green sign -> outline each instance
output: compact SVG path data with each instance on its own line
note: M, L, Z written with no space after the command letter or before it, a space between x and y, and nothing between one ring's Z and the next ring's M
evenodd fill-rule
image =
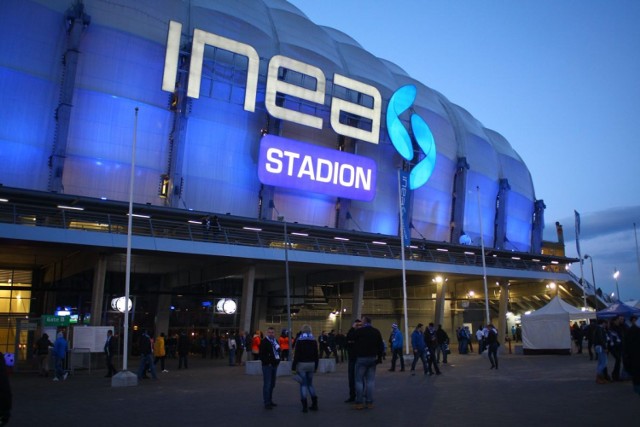
M42 318L43 326L69 326L70 320L70 316L43 315Z

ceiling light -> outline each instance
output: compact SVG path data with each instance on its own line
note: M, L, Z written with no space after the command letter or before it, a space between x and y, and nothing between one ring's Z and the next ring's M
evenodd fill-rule
M57 206L59 209L63 209L74 210L82 211L85 209L81 207L68 206L64 205L59 205Z

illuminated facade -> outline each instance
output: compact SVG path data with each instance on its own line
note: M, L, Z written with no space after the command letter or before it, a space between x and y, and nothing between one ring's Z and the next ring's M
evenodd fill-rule
M417 89L410 111L427 124L435 144L431 162L435 167L427 183L414 190L407 209L413 236L457 243L463 232L477 245L481 228L487 245L506 250L538 251L534 229L535 194L527 166L502 136L485 128L464 109L449 102L445 96L414 80L396 65L372 55L343 33L313 24L295 7L281 0L204 1L180 2L169 0L112 3L86 0L82 8L70 0L7 0L0 18L0 84L4 99L0 112L4 125L0 130L2 144L0 181L5 186L127 201L135 110L138 106L135 202L248 217L276 218L267 207L270 200L292 222L393 235L398 235L398 169L412 170L429 155L422 147L408 112L400 112L398 124L412 134L414 157L401 156L387 134L390 98L400 87L413 84ZM281 186L260 179L259 148L264 133L367 159L376 166L373 191L366 200L335 191L331 194Z
M135 289L138 295L137 308L161 331L171 324L247 328L269 324L282 317L284 304L283 226L290 225L291 289L296 310L317 328L329 312L354 315L362 310L398 322L400 286L399 204L402 208L403 238L412 238L407 255L408 286L415 289L407 310L442 320L445 309L450 314L446 328L453 331L470 307L491 306L479 297L484 260L490 263L492 311L504 320L508 304L536 305L541 299L527 299L530 294L547 292L543 280L569 283L559 289L571 298L582 295L562 268L571 261L562 256L544 257L542 237L544 202L536 199L530 172L504 137L482 126L472 115L386 60L374 57L343 32L313 24L302 12L284 0L125 0L118 2L94 0L4 0L0 17L0 162L0 240L17 253L0 255L0 264L7 277L23 271L34 276L22 285L0 280L3 294L0 316L53 314L57 305L71 304L95 325L109 323L107 301L122 295L124 235L128 226L122 206L129 198L132 145L136 140L134 202L154 218L134 222ZM172 310L183 293L191 292L196 302L227 297L239 302L235 316L215 320L211 305ZM264 235L246 231L244 225L265 226ZM74 198L81 199L87 211L74 211ZM481 258L480 241L494 253ZM435 275L449 275L449 281L433 282Z

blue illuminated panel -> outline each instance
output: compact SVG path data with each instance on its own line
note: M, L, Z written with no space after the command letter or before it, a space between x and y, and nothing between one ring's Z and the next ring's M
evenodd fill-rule
M261 139L258 175L261 182L268 185L290 188L357 200L371 201L375 197L376 179L377 172L375 162L369 158L300 142L272 135L266 135Z

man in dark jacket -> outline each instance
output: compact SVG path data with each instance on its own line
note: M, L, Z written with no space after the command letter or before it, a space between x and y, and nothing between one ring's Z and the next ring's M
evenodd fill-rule
M441 324L438 324L436 331L436 339L437 343L436 352L436 363L440 363L440 354L442 354L442 360L444 364L447 364L447 358L449 350L449 339L448 335L444 329L443 329Z
M191 342L188 336L185 331L181 331L178 340L177 344L178 356L179 364L178 369L182 369L183 363L185 369L188 369L188 356L191 346Z
M361 327L362 324L360 319L356 319L350 329L347 333L346 338L346 346L348 361L348 371L349 393L349 398L345 400L345 403L351 403L355 402L356 395L355 380L355 375L356 355L354 350L355 334L356 330Z
M427 367L427 350L425 340L424 341L423 325L422 323L418 323L411 335L411 342L414 358L411 367L411 376L415 375L415 368L418 360L422 361L425 376L428 372Z
M263 402L265 406L265 409L272 409L277 406L272 399L273 392L276 382L276 375L280 359L280 347L275 337L275 331L273 327L269 327L266 332L266 336L261 341L259 349L259 358L262 362L263 382Z
M430 323L425 331L424 336L428 352L427 356L428 366L428 374L433 376L434 370L437 375L441 375L436 358L436 352L437 342L436 331L433 323Z
M38 361L38 365L40 370L39 375L40 376L48 377L49 357L49 348L54 346L52 342L51 342L47 333L43 333L40 339L36 342L35 347L35 351Z
M370 408L373 407L373 398L375 387L375 381L376 365L382 362L382 355L384 351L384 342L380 331L372 326L370 318L363 317L363 323L361 327L355 331L354 338L354 350L356 357L355 375L356 397L356 409L364 409L365 405Z
M144 330L140 339L139 344L141 356L140 363L137 374L139 380L146 377L146 369L150 370L153 380L157 380L156 370L152 360L153 348L151 343L151 339L147 331Z
M637 323L637 316L634 315L630 317L631 325L625 336L624 347L624 367L631 373L633 389L636 393L640 395L640 328Z
M117 372L113 364L113 357L117 351L116 339L113 335L112 330L108 330L107 335L106 341L104 347L104 351L106 359L106 364L108 372L104 377L111 377Z

